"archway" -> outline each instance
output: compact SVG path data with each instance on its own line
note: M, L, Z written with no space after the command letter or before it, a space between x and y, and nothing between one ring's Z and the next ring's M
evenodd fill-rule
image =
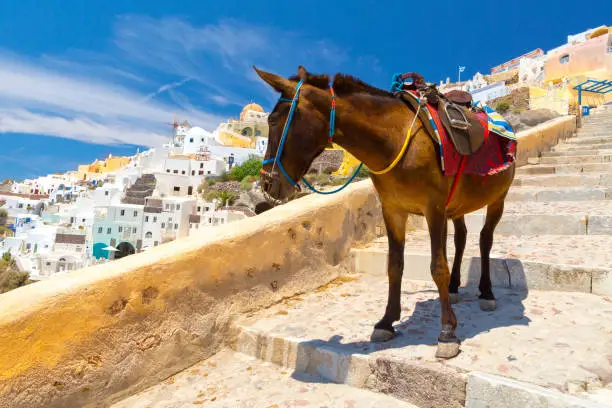
M118 259L131 255L135 253L135 249L133 245L131 243L127 242L121 242L117 247L117 252L114 253L114 259Z

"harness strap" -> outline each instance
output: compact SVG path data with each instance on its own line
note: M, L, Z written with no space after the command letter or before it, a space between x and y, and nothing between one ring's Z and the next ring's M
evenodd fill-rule
M412 136L412 130L420 112L421 106L420 103L413 120L408 131L403 145L400 151L397 156L389 166L382 170L378 171L370 170L370 172L376 175L382 175L387 173L391 171L397 165L404 155L406 151Z

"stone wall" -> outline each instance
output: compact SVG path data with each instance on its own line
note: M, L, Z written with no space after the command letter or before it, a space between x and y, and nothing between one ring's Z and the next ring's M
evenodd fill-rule
M230 323L235 316L272 305L286 297L311 290L332 280L345 270L350 248L373 239L382 221L377 198L369 180L356 183L342 193L331 196L310 196L249 219L202 232L198 235L159 246L154 250L24 287L0 296L0 407L57 407L102 406L159 382L201 360L212 356L231 338Z
M518 146L517 157L517 165L520 166L528 164L528 158L533 157L538 157L542 152L549 151L551 147L563 140L572 136L576 131L576 117L572 115L557 118L541 124L527 130L523 131L517 133Z

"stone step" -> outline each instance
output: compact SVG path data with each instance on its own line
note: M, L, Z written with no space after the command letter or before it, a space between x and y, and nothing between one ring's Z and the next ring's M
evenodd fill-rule
M293 373L277 366L231 350L225 350L205 361L201 362L161 383L113 405L112 408L172 408L187 407L238 408L322 407L339 408L353 407L357 408L388 407L417 408L411 404L384 394L337 384L303 373Z
M542 234L570 236L575 235L612 235L612 199L602 201L550 201L542 202L520 201L510 201L506 202L503 215L495 231L499 234L527 235ZM469 232L476 232L481 230L484 225L486 210L482 209L465 215L465 221ZM413 226L420 231L427 231L427 226L424 216L413 216ZM453 232L452 222L449 222L449 233Z
M513 186L535 186L558 187L612 187L612 175L607 173L600 173L596 172L588 173L549 174L530 175L523 172L519 173L517 169L517 176L513 182Z
M600 295L612 295L612 251L601 250L612 246L612 236L607 235L573 236L564 237L561 241L557 235L513 235L495 234L491 256L491 279L495 286L513 288L519 290L549 290L594 293ZM429 235L421 230L407 234L404 255L404 261L406 266L405 277L412 280L431 281L430 264L431 260ZM386 275L388 246L386 238L379 238L366 249L353 249L352 272ZM481 264L478 233L469 234L462 263L462 286L478 286ZM450 266L455 252L452 233L446 242Z
M404 280L401 294L402 318L396 325L397 335L389 342L374 345L369 340L373 326L383 315L387 298L387 279L382 271L376 275L361 274L332 282L313 293L292 298L237 323L236 350L300 373L315 375L331 382L384 392L421 407L494 407L498 408L597 407L598 403L572 395L587 391L589 395L609 381L611 369L608 360L612 338L611 299L590 294L531 291L519 291L508 288L496 288L498 309L493 312L480 311L475 293L464 288L461 302L453 306L458 322L457 334L462 340L461 353L451 360L437 360L434 356L440 325L440 309L437 291L433 283Z
M559 157L582 156L587 156L608 155L612 155L612 149L581 149L579 148L574 150L559 150L555 149L554 151L542 152L540 157Z
M546 156L539 158L540 164L567 164L590 163L612 163L612 154L591 154L589 155L582 155L560 156Z
M577 163L555 164L533 164L520 167L516 169L516 176L528 174L530 175L537 174L560 174L583 173L589 173L594 172L612 175L612 163L604 163Z
M612 149L612 142L608 143L592 144L570 144L564 143L553 147L553 151L564 151L587 150L608 150Z
M607 200L612 200L612 187L565 187L561 188L557 187L537 186L513 186L508 193L506 201L538 201L542 202L549 201L584 201Z
M591 137L593 136L585 137L578 137L566 139L564 143L573 144L606 144L612 142L612 135L608 136L601 136Z

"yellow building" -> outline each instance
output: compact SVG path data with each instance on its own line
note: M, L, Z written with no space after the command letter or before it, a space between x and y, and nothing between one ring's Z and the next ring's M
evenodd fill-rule
M99 179L102 174L117 171L129 164L132 158L127 157L115 157L110 154L105 160L101 161L97 159L91 164L81 165L78 166L77 175L79 180L84 180Z
M228 122L220 124L215 133L218 141L223 145L244 148L255 148L258 136L260 138L267 138L269 133L267 120L268 114L264 112L263 108L259 105L254 103L250 103L243 108L238 119L229 119Z

